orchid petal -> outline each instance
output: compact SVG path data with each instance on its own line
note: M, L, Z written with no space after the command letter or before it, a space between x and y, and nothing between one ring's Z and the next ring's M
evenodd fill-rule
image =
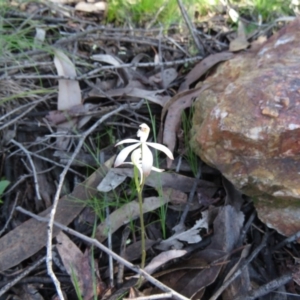
M161 144L148 142L146 143L149 147L150 146L165 153L169 158L173 160L174 158L172 152L165 146Z
M123 140L117 143L115 146L118 146L125 143L140 143L140 141L135 139L126 139L124 140Z
M143 171L141 167L141 148L139 148L133 151L131 156L131 160L134 166L137 166L135 167L139 170L140 176L140 185L142 184L143 178Z
M132 151L139 146L140 146L140 143L136 143L136 144L128 146L125 148L121 150L121 151L118 155L115 161L114 166L115 167L119 166L120 165L125 161L127 157L130 153Z
M151 170L158 172L163 172L164 170L165 169L161 169L154 167L152 167Z
M146 176L146 177L150 174L152 166L153 166L153 156L151 151L147 145L146 143L142 143L141 147L142 151L142 168L144 176Z

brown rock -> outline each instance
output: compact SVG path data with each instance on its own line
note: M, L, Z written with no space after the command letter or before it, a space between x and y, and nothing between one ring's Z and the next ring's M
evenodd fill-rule
M300 230L300 19L296 19L259 47L237 55L232 59L218 66L214 73L204 82L213 84L211 88L203 92L198 98L195 104L191 145L202 160L218 169L240 190L254 199L259 216L269 226L274 228L284 235L290 235Z

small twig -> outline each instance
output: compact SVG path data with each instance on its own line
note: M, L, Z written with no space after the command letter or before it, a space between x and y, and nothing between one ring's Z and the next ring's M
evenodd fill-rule
M6 80L29 79L58 79L56 80L62 79L78 81L93 78L101 72L105 70L117 69L126 68L157 67L159 66L170 67L182 64L191 63L198 61L203 59L202 55L194 57L178 60L166 62L152 63L151 62L145 63L131 63L121 64L117 66L101 66L97 68L86 74L79 76L62 76L49 74L47 75L38 75L40 74L34 75L7 75L5 74L0 77L0 81L6 79Z
M241 234L239 240L240 241L236 244L240 245L242 244L246 235L246 234L248 231L256 215L256 211L253 211L253 212L250 216L247 222L244 226L242 230L241 229Z
M300 231L298 231L298 232L294 234L289 237L288 237L279 243L275 246L272 252L273 252L281 248L287 244L295 241L300 238Z
M44 257L39 260L36 262L31 266L14 279L3 287L0 291L0 296L4 295L8 290L16 284L23 278L26 276L38 266L43 263L46 259L45 255Z
M48 158L37 154L37 153L32 152L28 151L28 153L32 156L36 157L40 159L48 162L52 165L55 165L62 168L66 167L62 164ZM84 178L86 177L82 174L78 172L73 169L70 168L69 171L73 172L76 175L82 177L80 178ZM13 153L11 153L9 156L12 156ZM17 154L17 152L16 152L13 154ZM18 151L20 151L19 149ZM31 174L30 176L32 176Z
M61 39L56 42L55 41L55 46L67 43L71 43L76 40L78 40L87 36L90 34L95 33L102 31L108 34L120 33L123 35L127 34L125 33L130 33L130 34L138 32L142 33L144 37L148 33L159 31L161 29L155 28L150 28L146 29L140 28L114 28L106 26L100 25L101 26L94 27L90 29L83 31L84 32L80 31L79 32L70 34L68 37L64 38ZM179 27L175 25L173 25L168 28L170 29L176 29Z
M254 300L258 298L268 294L274 290L289 282L291 279L292 281L292 273L287 273L278 278L271 281L250 292L248 296L243 296L243 298L238 297L233 300Z
M229 279L224 282L223 283L222 285L214 294L209 300L216 300L229 285L237 278L248 265L258 254L265 246L268 238L269 236L270 235L266 233L262 240L260 245L255 249L254 250L251 254L244 262L240 267Z
M7 228L8 225L11 219L18 201L19 195L20 192L18 191L15 197L15 198L11 211L7 220L4 226L0 232L0 236L2 236L2 235Z
M203 46L200 42L198 38L195 33L194 27L186 11L184 6L181 1L182 0L177 0L177 2L181 11L183 17L190 32L197 48L199 52L203 57L204 53L204 49Z
M111 116L119 112L124 109L129 107L128 103L120 106L116 109L107 114L102 117L83 133L73 153L65 167L60 175L60 179L57 188L53 203L52 209L51 209L48 227L47 234L47 267L48 273L56 287L56 290L60 299L63 300L64 298L60 286L60 284L55 275L52 269L52 249L53 225L57 207L64 181L66 175L73 161L76 157L80 151L83 144L88 135L89 135L102 123Z
M179 224L177 225L173 228L175 231L183 229L184 231L185 227L184 225L185 221L185 220L189 211L190 206L193 201L194 197L194 193L195 194L199 179L200 179L202 171L201 170L201 166L199 163L198 171L192 187L190 192L188 200L185 206L185 208L181 216Z
M136 273L144 277L151 283L162 290L167 293L171 293L174 299L183 300L187 300L189 299L173 290L153 277L142 269L126 260L110 250L105 246L97 240L86 236L74 230L55 221L54 220L53 225L54 225L70 234L71 234L96 247L103 251L114 258L114 259L130 269ZM42 217L26 210L21 207L17 207L16 210L25 214L39 221L44 222L49 222L49 218Z
M166 36L167 40L174 44L177 48L183 52L187 57L191 57L191 55L181 46L172 38L168 36L167 37Z
M9 121L5 122L3 126L0 127L0 131L1 131L8 127L17 122L17 120L21 119L22 118L26 115L37 106L38 103L36 103L32 105L28 109L24 111L19 115L15 118Z
M18 62L20 63L17 65L9 66L5 66L5 67L0 69L0 73L10 71L17 69L18 70L29 68L43 67L48 66L50 66L49 67L54 65L54 63L53 61L45 62L37 62L29 63L26 61L24 62ZM23 63L24 64L19 64L21 63Z
M35 166L32 159L30 154L24 146L18 142L13 139L11 139L10 142L15 145L17 146L26 154L27 158L28 159L31 166L33 175L35 188L37 199L40 200L42 199L40 195L39 189L39 185L36 171Z
M171 298L173 297L172 293L165 293L161 294L156 294L147 296L143 296L134 298L123 298L123 300L151 300L160 299Z
M48 97L50 97L50 95L46 95L46 96L41 98L41 99L34 101L29 102L23 105L19 105L5 114L1 116L0 117L0 121L5 120L3 119L8 119L9 116L12 115L16 114L19 110L23 110L29 106L33 108L31 109L35 108L36 105L46 100L47 100ZM1 127L0 130L3 130L3 127ZM24 116L23 112L22 115L23 116ZM6 125L8 122L5 123L5 124ZM26 112L27 114L27 111Z

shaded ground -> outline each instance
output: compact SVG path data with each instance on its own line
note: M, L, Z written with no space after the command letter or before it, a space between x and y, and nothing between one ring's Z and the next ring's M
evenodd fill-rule
M115 143L125 138L135 138L139 125L146 122L151 128L150 140L165 143L174 154L175 159L172 163L155 154L154 165L167 169L164 173L150 173L144 193L144 209L146 226L147 264L158 255L157 261L146 268L147 280L139 290L142 296L168 292L178 299L216 299L220 297L231 299L295 299L299 293L297 266L299 246L293 243L297 237L286 240L258 220L251 200L241 194L215 170L203 164L189 149L189 132L192 117L191 104L202 89L195 85L206 77L217 63L229 59L233 55L227 51L230 44L242 50L261 36L267 37L284 25L286 19L254 28L246 41L232 29L233 24L226 13L212 16L196 26L197 31L182 25L168 28L137 29L98 25L103 13L89 14L82 12L69 15L67 7L53 5L31 4L17 9L11 7L2 13L1 26L0 88L1 183L11 182L2 195L0 253L1 287L0 294L6 299L13 296L17 299L50 299L57 296L57 290L48 275L45 260L53 257L53 268L66 299L77 299L76 288L81 291L82 299L137 297L136 278L128 278L140 270L136 266L140 261L140 225L132 169L112 168L114 157L120 150L114 147ZM16 206L48 218L50 212L57 222L76 231L62 233L55 225L52 233L54 249L52 253L47 224L16 210ZM126 260L109 267L109 259L112 255L99 241ZM88 239L94 236L98 242Z

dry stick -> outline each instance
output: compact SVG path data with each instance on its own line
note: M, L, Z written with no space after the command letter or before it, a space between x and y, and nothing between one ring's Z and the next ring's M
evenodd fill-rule
M62 300L64 299L61 289L60 284L55 275L52 268L52 238L53 224L56 211L60 195L63 185L64 180L69 168L74 160L78 154L84 142L88 135L92 133L96 128L108 118L113 115L129 107L128 103L120 106L116 109L105 115L101 118L95 123L89 129L82 133L82 135L73 153L65 167L60 175L60 179L57 188L52 207L50 214L49 223L47 233L47 266L48 274L52 279L59 297Z
M194 196L198 183L199 180L201 176L201 166L199 163L198 173L197 171L196 177L189 195L189 197L184 210L181 217L179 224L174 227L174 229L180 230L185 229L184 223L186 218L189 211L190 204L191 204L194 198Z
M94 69L88 73L81 76L62 76L49 74L47 75L4 75L0 76L0 80L28 79L55 79L60 80L58 79L74 80L78 81L79 80L89 79L94 77L93 75L105 70L138 67L154 67L159 66L170 67L182 64L199 61L204 58L201 56L197 56L195 57L178 60L166 62L152 63L131 63L123 64L116 66L102 66L98 68Z
M240 245L242 245L247 232L248 232L249 229L256 215L256 211L253 211L253 212L250 216L246 223L242 229L241 234L239 240L237 244Z
M126 260L109 249L97 240L86 236L74 230L55 221L54 220L53 224L62 230L77 237L86 242L98 248L114 258L117 261L130 269L139 275L143 276L146 279L151 283L162 290L167 293L171 293L174 299L183 300L187 300L189 299L173 290L153 277L142 269ZM49 219L44 217L39 216L26 210L21 207L17 207L16 210L25 214L39 221L44 222L49 222Z
M269 234L266 233L262 240L261 244L257 247L245 261L241 266L229 279L224 282L223 283L222 285L209 300L216 300L227 287L242 273L243 269L247 267L250 262L256 257L261 250L265 247Z
M3 233L6 229L10 221L15 210L16 205L19 197L20 192L18 191L15 198L12 209L11 210L10 214L4 226L0 232L0 236L2 236Z
M1 131L8 127L17 122L17 120L21 119L22 118L26 115L37 106L38 103L36 103L30 107L15 118L9 121L5 122L3 126L0 127L0 131Z
M123 298L123 300L152 300L159 299L172 298L173 295L170 293L164 293L160 294L156 294L147 296L143 296L134 298Z
M0 73L10 71L16 69L18 70L28 68L35 68L43 66L53 66L54 62L51 61L47 62L41 62L27 63L26 61L24 62L20 62L24 64L20 64L11 66L5 66L4 68L0 68Z
M238 297L233 300L254 300L265 295L269 293L292 280L292 273L287 273L278 278L267 283L249 293L249 295L245 297L244 295L243 298Z
M161 29L153 28L146 29L138 28L110 28L106 26L100 25L101 26L94 27L91 29L86 30L82 32L74 33L76 34L71 34L67 37L65 39L65 37L55 42L55 46L67 43L71 43L71 42L79 40L81 38L85 38L89 34L96 33L99 31L104 31L107 35L110 34L121 33L123 37L127 33L131 34L135 32L138 32L146 34L150 32L155 32L160 30ZM173 25L168 28L170 29L178 29L178 26L174 25Z
M21 183L28 178L32 177L34 175L30 174L27 174L29 175L21 175L15 183L15 184L11 186L8 190L4 191L6 192L1 195L4 196L5 196L11 193L11 191L12 191ZM52 170L55 167L53 166L49 168L40 172L37 172L37 175L43 174L48 172Z
M44 157L33 152L28 151L28 153L32 156L36 157L40 159L48 162L53 165L54 165L58 166L62 168L66 167L62 164L50 159L46 157ZM84 178L84 176L78 172L73 169L70 168L69 171L73 172L76 175L82 178ZM41 174L41 173L42 172L38 173ZM12 155L11 153L10 156Z
M298 232L294 234L289 237L288 237L279 243L275 246L273 252L281 248L288 243L294 242L295 241L300 238L300 231L298 231Z
M22 151L23 150L27 157L31 166L33 175L35 188L36 194L38 200L41 200L41 196L40 196L38 180L36 171L35 166L32 159L30 154L24 146L13 139L11 139L10 142L15 145L19 147Z
M45 256L36 262L31 266L14 279L3 287L0 291L0 296L1 296L5 293L12 287L16 284L23 278L29 274L29 273L46 260L46 256Z
M0 121L8 118L9 116L17 113L17 111L22 110L23 110L29 106L33 106L34 109L36 105L48 99L47 98L46 96L42 98L38 100L26 103L26 104L18 106L12 110L1 116L0 117ZM4 129L1 126L0 130Z
M198 50L201 54L202 55L204 55L204 50L203 46L200 42L198 38L195 33L194 27L182 3L181 0L177 0L177 2L179 6L184 19L189 30L191 34L196 46Z
M181 46L172 38L167 36L166 39L172 43L180 50L188 57L191 57L190 53L189 53Z

